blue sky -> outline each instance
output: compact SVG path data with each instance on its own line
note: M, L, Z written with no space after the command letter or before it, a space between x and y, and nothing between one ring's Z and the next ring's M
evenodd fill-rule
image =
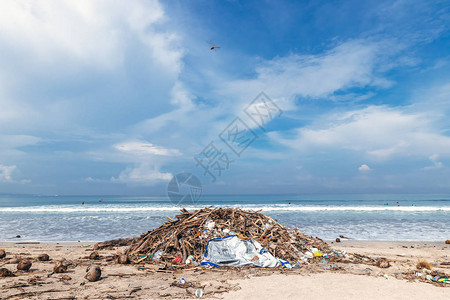
M67 194L127 194L164 195L169 180L177 173L191 172L201 180L205 193L215 194L264 193L450 193L450 157L450 6L447 1L88 1L6 1L0 3L0 193ZM218 136L238 116L259 137L237 158ZM213 181L193 160L211 141L234 161ZM242 110L263 91L283 112L273 119L262 130ZM210 43L220 46L220 51L210 51Z

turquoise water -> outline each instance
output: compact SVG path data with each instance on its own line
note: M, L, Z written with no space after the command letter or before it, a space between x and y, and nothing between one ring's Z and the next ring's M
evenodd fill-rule
M228 195L204 196L194 205L184 206L189 210L200 208L210 205L236 207L255 210L262 209L262 213L278 219L281 223L291 227L298 227L305 233L325 239L335 239L339 234L361 240L416 241L441 241L447 239L450 226L450 195L397 195ZM167 220L166 216L174 217L181 207L174 206L167 197L81 196L0 196L0 241L14 241L16 235L20 235L22 240L49 241L101 240L135 236L153 229Z

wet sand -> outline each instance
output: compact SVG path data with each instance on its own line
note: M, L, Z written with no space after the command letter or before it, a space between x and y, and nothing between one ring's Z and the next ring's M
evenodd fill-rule
M101 258L97 260L91 260L87 257L93 250L94 242L74 242L23 244L10 242L0 242L0 249L5 249L8 255L0 261L0 268L7 268L18 276L12 277L0 278L0 299L173 299L196 298L195 291L201 287L204 298L235 299L362 299L447 299L450 294L450 284L433 284L429 282L420 282L416 277L404 275L409 271L415 271L418 260L425 260L432 264L433 269L450 273L450 266L444 263L450 262L450 246L443 243L386 242L344 241L332 244L333 248L376 257L385 257L391 260L391 267L381 268L359 264L341 263L331 270L324 264L303 264L301 269L222 268L212 269L194 268L186 270L159 270L164 266L160 264L145 263L133 265L121 265L112 260L112 255L125 250L124 246L117 249L99 251ZM87 266L96 263L102 268L102 278L96 282L88 282L84 277ZM16 271L16 264L7 263L14 257L30 259L33 263L29 272ZM73 263L65 274L51 274L55 262L65 258ZM52 261L44 262L37 261L36 256L46 252ZM187 281L184 285L178 284L182 277Z

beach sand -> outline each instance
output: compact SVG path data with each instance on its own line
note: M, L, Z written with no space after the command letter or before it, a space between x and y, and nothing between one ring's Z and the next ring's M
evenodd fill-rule
M16 277L0 278L0 299L174 299L195 298L194 292L202 287L205 299L366 299L450 299L450 284L433 284L419 281L413 276L408 277L403 273L414 270L418 260L425 260L431 263L434 269L450 273L450 266L445 263L450 261L450 246L443 243L345 241L332 244L332 248L377 257L385 257L392 260L391 267L382 269L373 266L339 263L337 270L329 270L323 265L303 265L301 269L290 269L229 268L205 269L199 267L188 270L158 270L163 266L159 264L119 265L115 263L111 256L125 249L124 247L112 250L100 250L100 260L91 260L86 257L93 251L94 242L71 242L27 244L8 242L0 243L0 249L5 249L8 255L0 261L0 268L6 268L16 273ZM102 278L96 282L88 282L84 277L87 267L94 263L102 267ZM34 262L29 272L16 271L16 264L7 263L13 257L28 258ZM54 263L61 259L71 260L73 264L65 274L52 274ZM49 254L51 261L46 262L37 261L36 257L43 253ZM183 285L177 284L182 277L187 282ZM366 272L366 268L370 268L370 276Z

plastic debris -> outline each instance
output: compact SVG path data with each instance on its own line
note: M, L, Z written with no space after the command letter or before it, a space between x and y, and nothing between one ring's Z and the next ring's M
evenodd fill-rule
M177 264L181 264L182 263L182 259L181 256L177 255L175 259L174 258L173 263Z
M192 255L190 255L187 259L185 263L187 264L191 264L195 266L198 266L198 263L197 263Z
M215 222L214 221L208 220L205 225L205 229L206 228L211 231L213 230L215 226Z
M200 288L195 291L195 296L199 298L201 298L203 295L203 290Z
M161 250L157 250L159 251L156 251L153 255L152 259L155 260L160 260L163 253L163 251Z

